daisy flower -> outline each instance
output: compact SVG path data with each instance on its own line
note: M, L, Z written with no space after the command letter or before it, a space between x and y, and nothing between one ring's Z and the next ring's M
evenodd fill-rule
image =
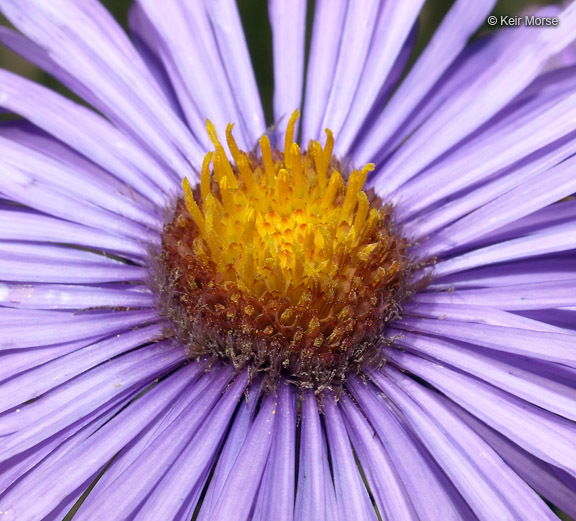
M310 10L305 0L269 0L274 75L273 126L267 128L235 0L137 0L130 10L128 36L97 0L0 0L0 10L16 29L1 27L0 42L56 78L84 101L79 103L5 70L0 70L0 107L22 118L0 124L0 520L180 520L225 521L472 520L554 520L553 507L576 516L576 199L576 68L564 53L576 35L576 5L535 15L556 19L556 25L506 27L472 39L492 11L494 0L456 0L418 60L409 65L423 0L317 0ZM307 11L312 18L309 50L306 35Z

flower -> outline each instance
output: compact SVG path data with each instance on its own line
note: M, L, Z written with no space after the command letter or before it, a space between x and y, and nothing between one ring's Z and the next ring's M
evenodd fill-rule
M305 88L304 73L306 1L269 0L273 36L276 127L267 131L235 1L138 0L130 12L131 41L97 0L0 0L0 10L23 35L2 27L0 41L58 79L90 105L90 109L7 71L0 71L0 107L25 118L0 125L1 352L0 377L0 520L58 520L74 509L74 519L333 520L557 519L542 497L571 516L576 516L575 263L575 66L542 71L575 38L576 5L566 7L557 26L507 28L466 43L491 12L494 2L457 0L423 53L405 75L422 1L315 2ZM282 234L263 218L276 207L285 221ZM301 148L295 140L297 108L302 108ZM329 290L350 300L343 309Z

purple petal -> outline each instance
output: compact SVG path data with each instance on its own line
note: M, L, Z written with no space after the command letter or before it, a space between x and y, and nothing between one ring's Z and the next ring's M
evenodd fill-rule
M231 88L237 103L237 109L247 130L248 146L255 144L257 140L266 130L263 111L250 57L236 3L232 0L221 0L217 2L207 2L208 13L221 56L226 57L223 61Z
M576 199L567 198L567 199L545 207L535 212L509 224L483 237L478 241L474 241L473 245L476 247L490 243L500 242L506 240L533 233L543 231L547 228L570 221L576 221Z
M162 434L169 431L180 423L179 419L181 415L189 406L195 400L210 387L212 383L222 376L219 370L207 371L207 365L205 359L187 365L186 376L186 386L172 402L170 408L153 423L148 426L146 430L124 447L121 454L117 456L93 489L90 496L83 505L88 511L93 503L101 504L101 494L113 493L109 486L112 482L118 485L118 478L137 461L140 465L141 454L153 449L157 444L162 442ZM139 489L133 489L134 495L148 495L146 487ZM160 470L160 474L153 475L157 482L164 470ZM130 502L133 497L123 498ZM145 457L142 462L151 461Z
M504 49L498 59L460 93L445 102L441 110L437 111L402 147L386 165L382 172L386 179L385 186L386 193L391 193L431 162L483 124L504 107L536 77L549 57L561 50L572 41L576 22L576 6L569 6L560 17L559 27L545 29L521 28L513 34L519 36Z
M531 154L504 171L485 180L485 171L481 178L482 183L479 187L467 193L456 196L451 200L403 224L412 236L419 237L425 237L460 218L500 196L525 183L529 183L540 176L545 175L549 169L576 153L576 140L569 136L544 147L536 152ZM496 233L496 237L503 235L510 227L512 232L521 225L523 219L516 223L512 223ZM472 169L469 157L466 169L467 175L461 177L473 181L475 176L470 175ZM408 213L413 209L409 204L401 207L401 213ZM478 172L482 172L487 162L485 157ZM503 236L501 240L521 235L517 235ZM445 179L445 183L451 183L450 179ZM421 192L422 198L429 196ZM421 203L417 201L413 202L417 205ZM420 177L415 180L416 184Z
M21 208L2 206L0 210L0 239L9 240L63 243L89 247L96 250L101 249L116 252L120 252L132 256L143 257L147 255L147 246L140 241L113 235L97 229L43 215L30 211L26 211Z
M357 76L353 73L349 76L342 79L342 86L347 85L348 98L340 97L340 104L331 109L342 114L346 121L341 127L336 144L337 149L344 157L349 155L351 145L367 117L376 106L397 59L407 43L412 29L417 23L419 13L424 2L423 0L411 0L403 2L379 2L379 12L376 18L376 24L372 35L365 28L359 31L368 47L368 51L365 61L358 53L355 57L358 62L357 67L361 68ZM362 40L357 33L351 35L350 40ZM367 10L365 3L359 1L359 10ZM367 136L363 135L362 142L366 142ZM468 11L467 18L472 15ZM357 77L359 82L353 80Z
M202 384L190 385L185 390L181 399L175 400L167 414L155 425L149 427L147 432L130 447L126 447L120 456L107 471L104 480L98 484L78 513L78 519L90 520L96 517L127 519L136 511L189 443L217 403L231 379L231 371L215 369L215 379L210 375L205 378L210 378L208 388ZM198 371L205 368L199 365L189 377L190 383L194 382ZM127 457L129 462L121 461ZM122 466L122 470L115 468Z
M31 258L22 254L2 253L0 257L0 271L4 280L17 282L21 281L55 283L96 283L126 281L144 281L147 277L147 272L144 268L128 265L113 261L106 260L90 262L75 260L49 259L42 259L39 255ZM41 254L43 248L38 248L37 253ZM95 255L95 259L100 258Z
M434 291L455 288L480 287L504 287L510 285L530 284L546 280L551 283L558 280L571 280L576 278L576 259L572 256L560 257L533 259L494 266L481 267L447 276L433 282L427 289Z
M570 367L576 367L576 352L573 347L575 335L571 334L556 333L482 324L479 323L415 318L407 318L394 324L402 330L413 331L457 340L480 346L488 349L517 354L566 365Z
M32 402L0 415L0 430L4 436L0 457L9 458L26 450L84 417L90 412L104 405L117 397L132 398L134 391L140 391L152 382L154 378L162 376L182 363L185 358L181 348L171 349L165 342L121 356L82 375L56 388Z
M381 3L377 0L349 0L344 22L340 36L340 45L331 88L324 113L322 127L330 128L336 135L340 133L355 96L368 56L377 21L380 17L379 29L381 29L384 13L379 17ZM391 67L396 54L389 54L377 44L379 54L389 59ZM412 26L400 23L397 27L398 32L406 36ZM395 4L411 8L417 7L416 2L411 1L400 4ZM405 38L398 42L398 50L404 40ZM376 85L379 91L382 81Z
M241 148L252 145L247 138L244 125L237 108L230 84L235 79L228 79L207 12L207 7L202 3L193 6L179 0L165 5L149 0L140 0L138 4L154 27L158 41L157 45L166 68L176 89L179 99L186 99L181 104L193 133L203 146L206 142L205 121L207 117L213 121L218 132L223 134L227 123L236 121L239 125L235 136Z
M183 112L175 91L167 72L164 66L158 49L156 36L154 27L141 9L140 5L136 3L132 3L128 10L127 23L131 39L136 49L160 88L163 92L172 110L181 120L185 120L185 116Z
M541 321L554 326L570 330L576 330L576 310L572 309L559 309L527 311L518 312L522 315L533 320Z
M572 174L576 163L575 159L568 159L559 165L547 171L545 176L540 176L511 190L444 229L430 239L421 247L417 248L418 254L424 257L441 255L456 248L461 250L463 245L487 234L564 198L576 192L576 177Z
M576 222L567 222L562 224L556 225L531 235L510 240L475 250L437 263L434 267L434 277L440 277L480 266L501 262L576 249Z
M318 139L321 133L321 126L325 113L326 105L333 82L334 73L338 56L338 52L341 41L343 23L348 6L348 0L317 0L315 5L307 77L315 80L306 82L306 89L302 119L302 142L306 143L311 139Z
M0 283L0 303L6 306L24 309L73 309L122 307L135 308L148 308L153 306L153 294L146 288L141 287L117 285L104 287L90 286L59 285L43 284L8 284Z
M537 97L526 105L522 105L501 121L487 126L483 132L407 183L400 189L398 197L403 203L402 219L412 216L432 205L437 204L461 190L482 183L492 175L512 166L517 167L508 174L509 180L498 182L499 175L492 183L497 188L518 185L520 181L534 178L536 173L554 166L574 151L573 132L575 128L573 115L576 111L576 97L571 90L570 95L564 95L552 101L541 100ZM469 195L464 199L472 205L486 197L485 188L478 196ZM442 182L433 193L428 189L430 182ZM535 127L548 130L536 133L532 132ZM467 211L475 210L478 206L468 206ZM463 172L463 175L453 176L455 171ZM514 164L524 159L523 165ZM491 153L487 156L486 149L490 149ZM494 186L489 193L494 193Z
M361 477L340 412L335 404L333 396L327 394L324 402L325 410L325 422L330 451L338 509L344 519L376 520L377 517Z
M348 380L347 385L367 418L375 430L408 493L416 511L421 519L463 520L471 521L476 519L451 482L446 479L442 471L418 441L392 411L390 401L380 394L376 394L353 376Z
M406 333L402 334L398 331L400 335L395 345L408 349L418 355L422 354L426 357L432 357L442 363L446 363L460 370L475 376L531 403L569 419L576 420L576 390L552 379L523 369L517 364L499 360L484 353L478 352L459 342L447 341L426 336ZM409 370L414 357L397 349L385 349L386 358Z
M254 420L254 416L260 399L261 389L261 382L255 381L249 386L247 398L242 401L231 426L217 463L212 475L209 486L202 502L202 507L198 516L198 520L210 520L218 499L221 494L227 479L244 444Z
M567 420L515 397L477 379L466 376L442 366L415 356L406 355L403 359L403 366L413 373L423 378L465 409L535 456L563 469L572 475L576 475L576 429L574 422Z
M0 162L3 174L0 180L0 191L13 200L49 214L110 232L116 235L125 236L133 238L144 238L152 234L142 226L130 221L123 219L117 215L102 209L90 203L83 202L71 197L67 190L35 179L23 171L12 166L3 159Z
M327 497L334 493L327 461L326 443L320 420L316 398L313 393L309 392L301 399L301 431L300 456L298 483L296 494L295 513L294 519L313 519L319 521L326 521L331 518L327 508Z
M76 152L65 144L55 139L45 132L26 121L18 120L0 125L0 135L25 147L30 148L40 153L68 166L77 172L82 172L82 177L87 177L105 185L123 199L127 199L141 210L157 218L158 208L148 199L133 190L114 176L83 156Z
M85 417L82 421L76 423L37 445L32 449L0 463L0 489L5 493L17 483L19 479L27 474L31 469L35 469L47 456L51 459L62 455L84 439L86 432L90 433L100 427L110 419L121 407L116 404L110 403L110 408L104 412L100 410L94 412Z
M105 109L106 115L128 128L146 144L176 172L183 174L190 173L190 167L185 158L195 161L201 152L183 124L172 111L162 92L157 86L141 58L119 25L100 3L94 0L84 0L81 6L72 0L34 0L24 3L11 0L1 0L0 7L4 14L19 29L48 52L52 59L85 86L100 101L98 109Z
M2 387L3 391L0 400L0 411L5 411L31 400L64 383L107 360L159 338L161 334L161 328L158 324L144 328L133 330L127 330L103 341L91 344L70 354L61 357L3 382Z
M79 341L55 344L50 346L41 346L34 348L14 350L0 354L2 363L0 365L0 381L13 377L19 373L33 369L42 364L74 352L88 345L102 340L103 336L99 336L91 338L85 338Z
M445 405L478 432L499 454L506 463L523 479L534 489L569 516L573 518L576 517L576 480L561 470L540 460L522 449L451 402L445 398Z
M483 520L498 520L521 519L525 512L529 512L539 519L555 520L557 518L546 505L499 457L476 433L439 403L434 394L392 368L388 367L386 371L387 377L376 373L372 374L378 385L397 405L410 426L426 446L479 518Z
M247 381L246 373L241 373L236 380L224 393L206 420L178 458L165 474L160 482L138 512L134 519L139 521L165 519L175 519L179 511L187 509L187 503L195 507L202 491L208 474L214 463L233 414L244 391Z
M441 321L449 320L450 321L470 322L478 324L484 324L537 331L547 331L555 333L570 333L560 328L554 327L519 315L498 309L494 307L482 306L452 304L446 303L439 305L431 303L422 303L415 300L406 303L404 306L406 313L406 320L410 320L410 316L414 316L437 319ZM398 322L400 328L403 322Z
M414 297L414 302L440 304L455 304L492 307L504 310L517 310L544 309L561 307L576 306L576 278L570 280L544 281L490 288L462 290L452 292L432 293L422 293Z
M340 398L340 403L347 421L347 430L352 441L354 450L358 457L362 470L366 477L371 492L374 496L377 507L382 517L396 521L411 521L418 518L410 497L384 446L373 429L359 410L347 396L343 394Z
M160 164L127 135L120 131L98 114L53 92L46 88L8 72L0 70L0 105L22 116L80 153L84 155L160 206L165 206L165 198L162 193L170 193L178 188L177 179L171 175L167 175L166 168Z
M52 76L65 85L83 99L94 107L99 109L100 105L98 100L76 77L60 66L52 59L47 51L26 37L7 27L2 26L0 29L0 42L10 50L29 62Z
M7 494L0 501L0 509L19 520L24 516L31 520L41 521L47 511L57 506L65 494L75 489L78 483L83 481L101 468L120 450L152 422L160 414L168 408L172 402L187 386L189 370L183 368L140 397L137 404L126 408L119 414L114 416L101 428L97 430L77 444L63 455L54 453L37 468L23 479ZM36 500L30 501L33 496Z
M294 110L301 108L304 68L306 16L307 0L294 0L288 3L281 0L270 0L268 6L273 42L274 76L274 122L280 123L280 127L276 132L278 143L283 143L284 133L281 129Z
M0 341L0 349L18 349L43 345L47 345L93 337L97 335L107 335L130 328L159 320L156 311L132 311L97 313L74 314L69 312L16 310L8 308L0 308L0 322L3 328L3 337ZM4 316L13 325L3 323ZM34 321L34 328L30 327L30 321ZM18 313L7 313L13 311Z
M254 512L260 512L260 519L254 514L253 521L266 521L272 519L276 521L292 521L294 517L295 483L296 472L295 465L297 415L296 414L296 395L293 384L280 384L277 415L274 438L263 481L260 487L260 496Z
M252 508L262 477L276 431L276 416L278 404L277 398L270 393L263 398L262 404L239 454L232 468L210 518L213 521L226 521L233 519L240 521L249 521Z
M360 145L359 152L353 156L360 162L370 161L377 157L383 146L442 76L464 47L470 37L486 19L494 4L495 0L487 0L471 3L465 0L461 0L455 3L409 73L404 79L378 119ZM388 15L385 19L387 25L386 32L393 32L395 27L408 27L412 24L405 20L395 22ZM391 2L396 9L413 4L419 12L420 7L419 3L405 2L398 4ZM379 45L373 48L383 56L387 55ZM347 121L346 133L351 122ZM356 130L353 124L350 129ZM372 73L371 68L366 71Z
M114 213L120 224L130 226L132 220L146 227L161 231L162 223L158 216L153 216L148 211L143 211L135 201L117 192L114 186L99 177L92 176L89 171L79 175L77 165L68 165L60 160L38 152L30 147L22 145L18 142L0 137L0 153L4 161L24 174L38 184L50 188L55 187L64 193L70 198L82 202L87 202Z

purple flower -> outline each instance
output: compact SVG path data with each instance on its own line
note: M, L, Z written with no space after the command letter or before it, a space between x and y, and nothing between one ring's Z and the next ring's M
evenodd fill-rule
M0 69L0 108L25 118L0 124L0 521L60 520L77 507L74 520L417 520L557 520L545 500L574 517L576 513L576 180L576 65L565 65L576 30L576 5L538 16L558 16L558 26L506 28L469 41L491 12L494 0L457 0L415 65L407 70L423 0L316 0L308 63L305 71L306 0L269 0L274 57L274 127L268 131L234 0L137 0L129 14L130 39L96 0L0 0L0 10L21 33L1 27L0 42L60 80L91 108ZM296 110L303 111L299 139L291 138Z

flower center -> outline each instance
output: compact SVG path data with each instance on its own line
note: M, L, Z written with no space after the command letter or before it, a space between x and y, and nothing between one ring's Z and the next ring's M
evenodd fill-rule
M273 381L285 374L304 387L323 388L342 381L348 371L363 367L367 360L375 360L384 326L397 316L407 265L407 242L397 235L391 215L392 208L384 205L372 191L363 191L367 175L375 166L370 164L345 176L339 162L332 157L333 135L328 129L325 147L313 140L304 152L293 142L298 110L288 122L284 151L273 150L266 134L260 140L260 154L240 152L233 137L231 123L226 129L226 142L234 162L230 162L211 122L207 121L207 130L216 150L205 155L199 184L193 189L186 178L183 182L184 196L178 199L173 218L165 227L160 258L160 308L172 322L176 334L187 346L191 355L214 353L233 362L237 367L251 366L256 370L267 371Z

